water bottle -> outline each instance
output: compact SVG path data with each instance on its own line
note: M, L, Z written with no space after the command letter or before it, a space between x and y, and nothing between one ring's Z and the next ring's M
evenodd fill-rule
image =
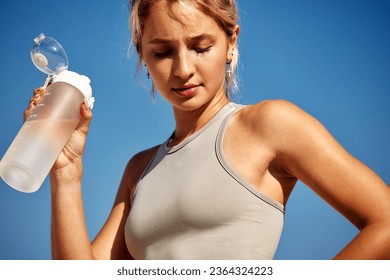
M80 106L86 99L91 109L94 101L89 78L83 75L68 70L67 57L61 46L53 39L42 34L35 39L35 44L31 52L31 57L35 65L49 76L45 83L51 82L36 106L17 134L0 163L0 175L5 182L16 190L23 192L34 192L39 189L66 143L74 131L81 118L80 111Z

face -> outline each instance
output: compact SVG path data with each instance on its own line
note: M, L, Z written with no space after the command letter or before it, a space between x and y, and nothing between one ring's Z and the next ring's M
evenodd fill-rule
M169 7L164 1L155 1L148 17L145 21L142 40L142 48L141 55L151 75L153 82L159 93L177 109L184 110L191 110L209 103L227 100L224 89L225 69L226 61L231 61L231 54L236 42L236 37L228 39L225 33L214 20L200 11L178 2Z

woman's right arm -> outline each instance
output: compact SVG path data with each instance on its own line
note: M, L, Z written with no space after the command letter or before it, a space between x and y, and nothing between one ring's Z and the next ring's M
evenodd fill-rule
M83 169L82 157L92 116L92 112L88 108L87 104L83 103L80 107L81 120L51 170L50 177L52 204L52 222L51 226L52 246L52 259L127 259L132 258L127 250L124 238L124 227L130 208L132 192L144 169L154 154L155 148L147 150L136 155L129 161L120 184L113 208L105 224L92 243L89 238L85 220L81 185ZM39 103L40 96L44 93L44 89L36 89L24 116L25 121L35 106Z
M52 219L51 227L52 247L52 255L53 259L95 259L88 235L84 214L81 183L82 179L83 167L82 159L89 127L92 117L92 113L89 109L85 101L80 107L81 120L57 159L50 172L50 176L52 211L51 215Z
M127 250L124 238L124 227L130 208L130 192L131 180L130 171L134 161L133 158L126 168L111 212L105 224L92 243L89 238L85 219L82 198L81 184L78 180L72 183L67 180L59 179L52 180L55 175L51 174L52 184L52 253L54 259L130 259L131 257Z
M52 245L52 257L55 259L94 259L94 254L90 244L84 216L83 206L81 192L81 182L83 166L82 163L82 158L89 126L92 118L92 114L85 101L80 107L81 120L54 164L50 172L50 177L52 200L52 223L51 227ZM41 96L45 93L45 89L39 88L34 91L28 107L24 113L25 122L35 107L39 104Z
M63 179L53 178L58 176L57 171L51 173L52 185L52 242L53 258L60 259L132 259L125 242L124 228L131 206L131 199L138 181L147 165L156 151L156 147L151 149L144 151L134 156L127 165L122 178L112 210L106 222L92 243L89 241L84 214L81 190L81 179L71 183L69 179Z

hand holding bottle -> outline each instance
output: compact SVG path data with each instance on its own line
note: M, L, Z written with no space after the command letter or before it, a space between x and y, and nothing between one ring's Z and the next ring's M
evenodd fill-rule
M12 187L23 192L33 192L39 189L50 170L54 171L67 170L63 179L73 180L81 177L82 169L81 160L92 115L90 110L94 102L89 78L85 76L68 70L68 62L65 52L57 41L42 34L34 40L35 42L31 54L32 61L41 71L49 75L42 88L36 89L24 114L24 123L0 163L0 176ZM68 166L73 168L76 173L69 172Z
M89 106L85 99L80 105L80 114L81 118L76 127L75 131L73 132L64 148L52 167L51 172L60 175L60 172L64 172L69 175L70 176L62 176L65 180L69 179L73 180L77 178L77 175L81 175L82 167L81 162L83 153L90 124L92 117L92 112L89 107ZM24 121L26 121L30 116L34 108L38 105L41 100L41 98L45 93L45 89L41 87L34 90L32 98L31 98L28 106L24 113ZM68 174L70 172L64 169L71 166L74 165L75 171L81 174ZM80 165L80 167L76 166Z

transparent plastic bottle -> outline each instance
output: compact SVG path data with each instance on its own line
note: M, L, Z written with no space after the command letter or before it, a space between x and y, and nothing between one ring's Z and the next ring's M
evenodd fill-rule
M38 48L34 45L31 55L34 63L42 71L48 74L53 74L50 78L51 84L46 88L45 93L41 98L29 117L19 131L0 163L0 175L5 182L12 187L22 192L33 192L39 189L50 170L81 118L80 111L80 106L85 98L91 108L94 102L89 78L67 70L67 60L66 55L56 55L52 53L51 56L47 56L49 52L40 44L40 51L34 51ZM66 59L66 64L64 64L64 56ZM61 52L65 53L61 47ZM55 63L56 58L59 63Z

